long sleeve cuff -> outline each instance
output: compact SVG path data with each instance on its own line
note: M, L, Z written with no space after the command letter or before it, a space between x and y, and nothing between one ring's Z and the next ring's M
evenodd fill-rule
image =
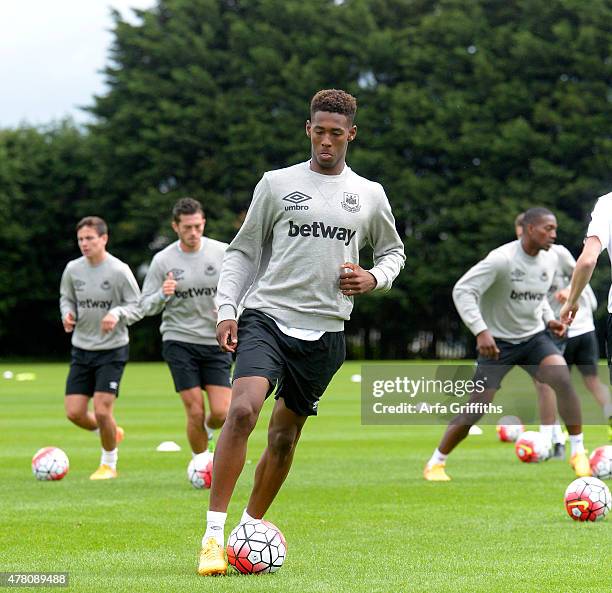
M236 311L232 305L228 304L224 304L219 307L217 317L217 325L223 321L228 320L236 320Z
M381 290L384 291L388 291L390 288L389 281L385 273L379 268L374 267L366 271L373 275L377 283L373 291Z
M476 336L486 329L488 329L486 324L483 320L479 320L469 325L469 328L475 337Z

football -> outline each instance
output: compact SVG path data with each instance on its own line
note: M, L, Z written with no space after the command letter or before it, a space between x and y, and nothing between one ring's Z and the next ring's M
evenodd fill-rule
M583 477L575 480L566 488L564 500L567 512L572 519L582 522L587 521L598 521L604 519L612 507L612 499L610 491L605 483L597 478L591 477Z
M201 489L206 489L210 488L212 479L213 457L213 453L206 451L193 457L188 466L187 471L188 480L194 488Z
M524 426L521 421L517 416L503 416L497 423L496 429L499 440L503 442L515 442L524 431Z
M537 463L548 459L550 455L550 445L545 440L541 433L534 431L526 431L521 434L515 444L515 451L517 456L521 461L529 463Z
M243 574L275 573L282 565L285 559L287 550L285 538L279 529L270 522L263 520L254 520L241 524L234 529L229 536L226 550L228 561L234 568Z
M593 477L599 478L601 480L607 480L612 478L612 444L595 448L589 459Z
M57 447L45 447L38 450L34 455L32 459L32 471L36 479L44 481L60 480L68 473L69 467L69 461L65 452Z

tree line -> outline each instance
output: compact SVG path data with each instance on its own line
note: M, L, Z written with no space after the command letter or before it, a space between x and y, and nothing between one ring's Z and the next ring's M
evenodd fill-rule
M347 330L351 356L397 358L440 355L440 345L470 347L472 343L452 306L451 287L464 271L494 247L513 239L513 217L532 205L548 206L559 216L559 240L577 256L595 198L612 190L612 59L611 0L472 0L158 0L153 9L137 11L137 22L127 22L114 12L113 40L105 70L107 92L91 99L91 123L83 127L67 121L0 131L0 355L64 357L68 348L57 308L59 277L67 261L79 255L73 225L85 214L99 214L110 223L109 251L128 262L136 272L174 237L169 225L170 210L177 198L189 195L203 201L207 216L207 235L229 243L239 226L262 172L308 159L310 146L304 132L310 97L320 88L343 88L358 97L358 135L347 158L355 172L384 184L408 255L405 268L390 293L359 298ZM159 356L158 319L146 319L132 328L133 359ZM605 271L598 271L593 284L602 302L609 281Z

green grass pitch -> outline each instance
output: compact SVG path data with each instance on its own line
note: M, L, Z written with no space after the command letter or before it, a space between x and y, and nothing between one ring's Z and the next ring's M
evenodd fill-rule
M0 371L36 372L36 381L0 380L0 571L69 571L71 592L185 593L189 592L342 593L378 592L591 593L611 591L610 553L612 541L612 517L595 524L573 523L563 509L562 496L573 475L567 463L520 464L511 445L497 442L493 426L483 426L484 435L469 437L450 459L447 467L454 480L449 483L427 483L421 478L422 467L440 438L443 426L361 426L359 387L349 379L361 370L358 363L345 363L322 400L318 417L307 421L290 476L266 517L281 528L289 544L286 565L275 575L202 578L195 575L196 559L203 530L208 492L194 490L187 482L186 469L190 456L184 432L184 412L164 364L128 364L115 414L127 435L120 449L119 480L92 483L88 478L99 462L99 440L64 419L62 397L67 364L18 365L2 363ZM229 510L227 535L239 519L249 493L255 466L265 440L265 426L272 404L268 401L249 446L248 461ZM30 459L38 447L57 445L67 452L72 468L61 482L37 482L30 471ZM588 449L605 443L605 427L591 426L584 429ZM177 453L157 453L154 448L163 440L176 440L184 449ZM525 397L536 397L527 379Z

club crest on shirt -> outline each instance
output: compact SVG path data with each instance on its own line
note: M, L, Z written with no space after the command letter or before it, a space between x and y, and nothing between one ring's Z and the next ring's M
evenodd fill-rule
M341 204L342 208L349 212L354 213L359 212L361 207L359 195L355 193L343 192L343 198Z
M541 280L543 281L547 281L548 279L548 275L547 271L543 271L540 277Z
M205 267L205 272L204 270L205 275L214 275L216 272L216 267L211 264L210 264Z
M111 288L111 284L108 280L104 280L101 284L100 287L101 289L106 290L110 290Z
M522 281L525 275L525 272L519 268L515 268L510 274L510 277L511 281L515 282Z

